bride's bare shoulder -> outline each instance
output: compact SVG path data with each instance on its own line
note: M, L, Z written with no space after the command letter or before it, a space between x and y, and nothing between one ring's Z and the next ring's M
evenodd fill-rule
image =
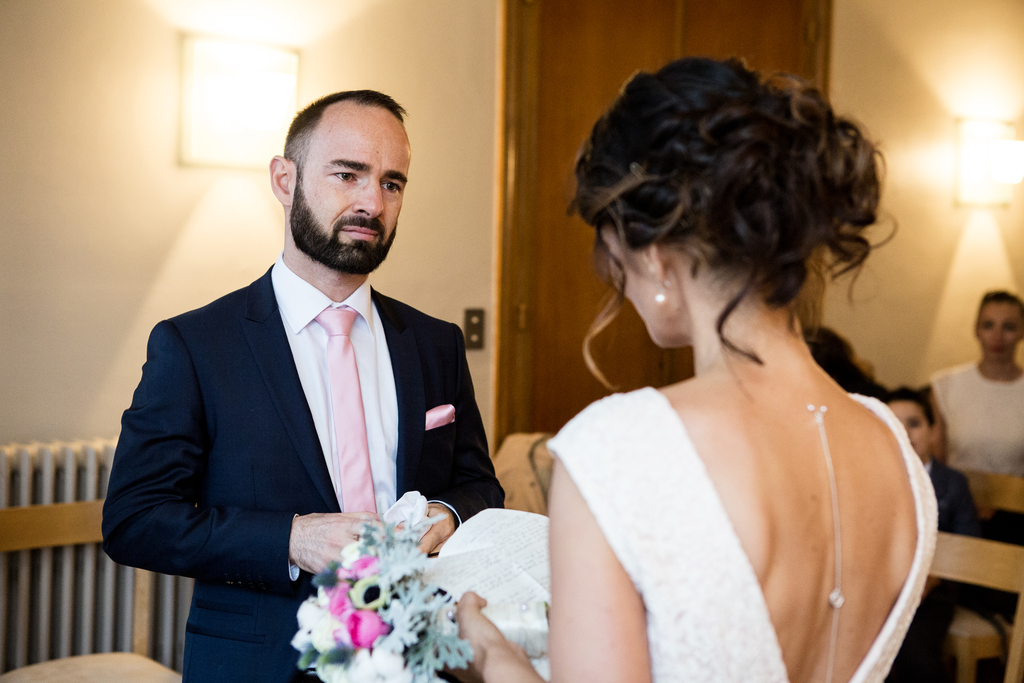
M676 411L683 417L707 417L729 411L735 407L737 401L742 398L742 393L738 391L735 384L713 377L695 377L659 389Z

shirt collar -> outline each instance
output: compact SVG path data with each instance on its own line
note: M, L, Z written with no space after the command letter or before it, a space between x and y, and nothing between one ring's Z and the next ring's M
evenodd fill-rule
M369 280L364 281L344 302L334 302L325 294L290 270L284 262L282 253L273 267L271 276L276 298L287 329L293 334L297 334L319 315L327 307L344 305L355 309L367 323L372 335L373 327L373 308Z

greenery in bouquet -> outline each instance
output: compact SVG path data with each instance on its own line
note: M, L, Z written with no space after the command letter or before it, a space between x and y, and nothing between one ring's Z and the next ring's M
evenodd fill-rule
M428 557L418 549L418 541L428 520L413 527L400 529L388 524L366 523L359 540L345 547L339 562L333 562L312 580L318 592L303 602L297 614L299 629L291 644L301 653L298 663L299 670L313 669L324 683L428 683L436 680L436 672L444 668L464 668L473 656L468 642L459 638L453 618L453 599L437 587L421 581Z

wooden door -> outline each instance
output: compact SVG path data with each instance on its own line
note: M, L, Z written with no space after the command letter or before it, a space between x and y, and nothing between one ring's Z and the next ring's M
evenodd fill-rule
M754 68L789 71L820 79L827 72L828 0L506 0L504 165L498 325L496 439L515 431L555 431L592 401L610 393L588 372L582 357L582 342L610 289L596 278L591 262L594 231L567 211L573 190L573 164L579 146L626 79L637 70L654 70L681 55L742 56ZM616 320L596 341L593 354L610 381L622 390L673 383L693 374L690 349L664 350L655 347L632 307L627 302Z

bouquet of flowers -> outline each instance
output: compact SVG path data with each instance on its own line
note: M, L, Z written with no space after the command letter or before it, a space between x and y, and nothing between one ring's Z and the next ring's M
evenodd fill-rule
M422 524L408 525L401 529L389 524L366 523L358 541L344 547L340 562L333 562L312 580L318 592L302 603L298 612L299 630L291 643L301 654L297 666L303 670L314 668L319 678L326 683L430 683L441 668L464 668L473 656L468 642L459 638L453 618L453 599L436 586L424 583L421 577L428 561L417 545L427 519Z

